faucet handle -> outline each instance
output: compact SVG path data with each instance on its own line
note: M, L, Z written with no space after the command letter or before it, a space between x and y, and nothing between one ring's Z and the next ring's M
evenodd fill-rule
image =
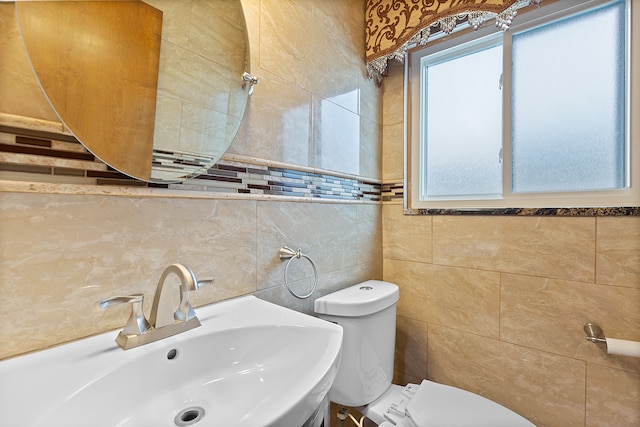
M101 300L98 303L99 307L105 309L114 305L118 305L130 303L131 305L131 313L127 322L121 333L127 335L141 335L151 329L151 326L144 315L143 308L144 294L138 293L126 296L117 296Z
M195 312L190 304L189 294L189 290L185 287L181 287L181 291L180 300L178 307L174 313L174 320L181 322L188 321L196 317ZM209 285L214 283L214 278L209 279L197 280L195 282L195 288L196 290L205 285Z

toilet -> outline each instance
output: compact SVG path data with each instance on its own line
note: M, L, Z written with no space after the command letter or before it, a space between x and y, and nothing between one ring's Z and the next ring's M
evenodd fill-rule
M370 420L382 427L535 427L535 425L514 412L486 398L464 390L426 380L419 384L409 384L403 387L392 384L395 346L396 306L399 296L398 285L382 281L370 280L321 297L315 301L314 309L318 317L343 326L343 344L342 357L336 378L329 392L330 401L343 406L357 408Z

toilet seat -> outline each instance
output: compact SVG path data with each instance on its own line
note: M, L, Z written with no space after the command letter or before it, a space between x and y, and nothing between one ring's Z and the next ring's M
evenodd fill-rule
M420 385L410 384L404 387L393 385L379 398L366 407L362 409L362 413L381 426L412 427L535 427L535 425L509 409L479 395L457 388L432 382L424 379Z

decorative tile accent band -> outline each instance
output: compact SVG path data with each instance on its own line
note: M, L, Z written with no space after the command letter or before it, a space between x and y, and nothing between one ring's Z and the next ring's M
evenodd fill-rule
M159 186L174 189L232 192L247 194L257 194L278 195L324 199L381 201L381 184L352 178L341 177L336 175L254 164L248 164L236 161L231 162L222 160L205 173L179 184L149 184L155 187Z
M86 150L77 140L67 135L11 128L0 126L0 179L23 181L64 183L91 185L146 186L151 188L194 191L287 196L299 198L399 203L403 201L404 186L402 181L382 183L361 179L357 177L333 174L304 167L297 168L291 165L284 167L276 163L257 159L245 162L238 156L223 160L203 174L179 184L156 184L139 181L110 168ZM524 208L469 210L431 209L404 209L406 215L509 215L532 216L640 216L640 207L614 207L608 208Z
M214 158L212 156L200 155L196 155L188 153L175 152L166 150L153 149L152 154L153 159L152 164L157 168L163 170L167 170L175 172L179 172L185 176L191 176L213 162Z
M402 181L396 182L383 183L381 188L382 196L382 201L402 201L404 197L404 186Z
M381 201L381 184L372 180L365 180L302 167L298 169L294 166L280 167L271 162L254 159L253 163L236 160L222 160L202 174L178 184L148 183L134 179L110 168L92 155L74 138L69 136L0 126L0 171L3 179L72 183L94 185L144 186L152 188L193 191L275 195L321 199L346 200L377 202ZM191 168L203 164L204 159L195 157L186 158L183 154L155 152L154 161L168 165L169 163Z

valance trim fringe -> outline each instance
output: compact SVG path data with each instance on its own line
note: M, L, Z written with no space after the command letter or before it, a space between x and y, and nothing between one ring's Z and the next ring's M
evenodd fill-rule
M450 0L446 2L439 0L367 0L366 23L367 74L379 84L386 73L388 61L392 59L404 62L408 50L415 46L424 46L433 32L441 31L446 34L451 34L460 23L467 23L476 30L489 20L495 19L495 25L503 30L508 30L519 9L531 5L540 5L543 0L481 0L476 4L474 0Z

